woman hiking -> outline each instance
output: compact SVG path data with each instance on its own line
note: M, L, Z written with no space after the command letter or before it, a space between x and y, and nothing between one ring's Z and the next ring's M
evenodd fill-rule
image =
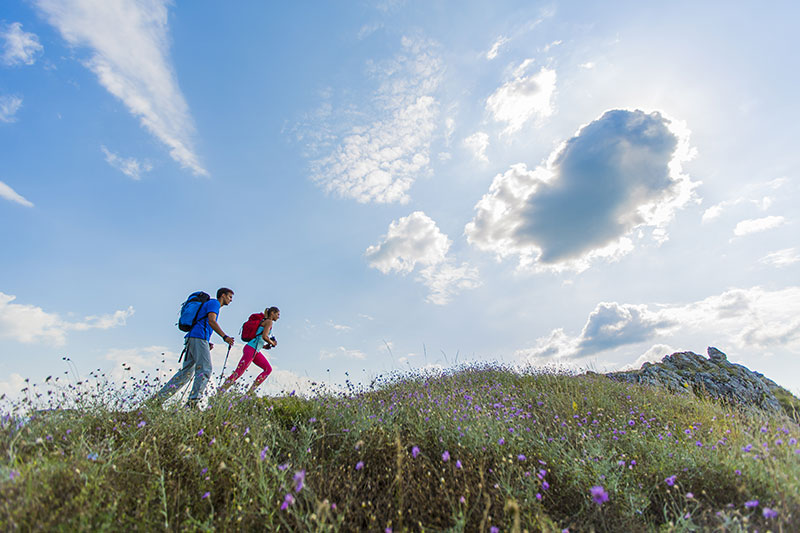
M255 337L243 347L243 355L236 368L219 389L220 394L225 392L245 371L252 362L264 370L257 377L247 392L248 396L254 392L259 385L267 378L272 371L272 367L261 352L262 349L269 349L276 346L277 342L271 335L273 323L280 318L280 310L276 307L268 307L264 312L264 318L258 328Z

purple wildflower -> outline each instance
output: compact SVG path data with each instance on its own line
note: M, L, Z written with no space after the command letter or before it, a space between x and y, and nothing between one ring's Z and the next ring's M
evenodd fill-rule
M503 445L505 444L505 440L501 437L500 439L499 437L498 443L499 445Z
M202 495L201 499L206 499L210 497L210 492L206 492Z
M591 495L593 500L596 504L601 505L605 502L609 500L609 495L602 486L593 486L590 490Z
M749 453L752 449L753 448L752 444L749 444L745 446L741 449L746 453Z
M763 516L768 519L772 519L777 517L778 516L778 512L770 508L764 508L763 511Z
M360 461L356 464L355 469L357 470L361 470L364 466L364 465L363 461Z
M147 423L143 420L138 423L137 427L140 428L144 427L146 424Z
M526 460L526 456L523 454L519 454L517 458L520 461L524 461Z
M412 457L415 458L417 457L420 452L420 450L418 446L413 446L412 451Z
M204 433L204 429L201 428L197 433L197 436L202 436Z
M296 472L293 479L295 483L295 492L298 493L302 490L306 473L304 469Z
M442 460L445 462L449 461L450 457L450 455L448 451L446 450L442 455Z
M455 465L457 469L462 469L462 464L460 460L457 460Z
M548 482L546 481L542 481L542 490L548 490L550 486Z
M289 466L289 464L287 463L281 465L279 465L278 468L281 471L285 471Z
M745 502L744 506L747 508L753 508L758 506L759 505L759 501L757 500L751 500L746 502Z
M291 493L287 493L285 496L284 500L280 508L282 510L287 510L289 506L294 504L295 500Z
M265 446L260 453L260 457L263 462L266 458L267 451L269 450L269 446Z
M676 475L671 475L673 476L670 476L665 479L665 483L669 486L674 486L674 485L676 481Z
M490 529L490 533L499 533L499 528L495 526L492 526Z

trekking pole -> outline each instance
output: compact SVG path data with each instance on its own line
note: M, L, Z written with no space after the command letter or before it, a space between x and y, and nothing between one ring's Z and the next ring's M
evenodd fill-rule
M218 388L222 385L223 377L224 379L225 368L226 366L229 353L230 353L231 346L229 343L226 355L221 374L220 379L218 386Z

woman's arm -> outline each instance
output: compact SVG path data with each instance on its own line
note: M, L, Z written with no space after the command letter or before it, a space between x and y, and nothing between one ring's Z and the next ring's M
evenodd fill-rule
M272 346L276 346L277 343L270 339L270 335L273 324L273 320L266 318L263 323L262 339L264 340L266 344L270 344Z

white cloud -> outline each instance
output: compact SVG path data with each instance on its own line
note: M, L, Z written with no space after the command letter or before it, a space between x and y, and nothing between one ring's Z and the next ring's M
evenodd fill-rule
M0 38L4 39L3 52L0 58L0 62L9 66L13 66L22 64L29 65L33 65L38 55L42 53L43 48L35 34L22 31L21 23L16 22L9 24L0 26Z
M338 324L334 323L332 320L328 320L328 325L337 331L343 332L347 332L352 330L352 327L346 325Z
M759 262L765 264L777 267L784 267L795 263L800 262L800 255L795 248L786 248L766 255L759 260Z
M436 265L432 265L421 270L418 279L432 291L425 300L436 305L444 305L449 302L452 297L464 290L476 288L481 285L477 268L471 267L465 263L460 266L456 266L447 261Z
M118 384L127 379L140 379L144 374L148 374L152 377L159 377L162 383L169 379L181 365L178 361L180 353L176 353L163 346L150 346L141 348L113 349L106 353L105 359L113 363L110 375L113 381Z
M732 289L700 301L682 305L651 304L647 305L620 304L615 302L599 304L591 314L579 335L572 337L559 328L536 341L534 347L517 351L517 356L528 361L556 361L580 358L627 346L636 346L655 340L659 342L633 363L639 367L645 360L656 361L656 356L672 350L664 342L674 338L680 341L690 335L703 334L710 345L723 341L726 345L738 351L762 351L766 348L778 346L794 350L800 349L800 286L771 291L756 287L746 289Z
M553 98L556 86L556 71L543 67L538 73L528 76L524 75L533 60L528 59L516 69L515 78L496 90L486 101L486 108L492 115L495 121L507 123L504 134L511 134L519 130L528 121L534 118L541 120L553 114Z
M497 57L500 48L510 40L504 36L500 36L494 43L490 49L486 54L486 58L489 60L493 60Z
M132 157L128 158L122 157L115 153L108 150L105 146L101 146L101 149L105 155L105 160L113 167L119 170L136 181L141 179L141 174L152 170L152 166L148 163L142 163Z
M407 216L391 223L383 241L379 244L368 247L366 253L369 265L385 274L393 271L406 274L414 270L417 264L428 265L435 265L444 261L451 242L446 235L441 232L435 222L427 216L424 212L416 211Z
M579 65L581 69L582 68L585 69L590 70L595 68L595 63L591 62L586 62Z
M546 163L530 171L523 163L512 165L508 171L495 177L489 191L476 205L476 215L464 230L469 242L480 249L495 253L498 259L518 254L520 268L585 270L596 259L614 260L630 252L634 246L634 230L649 227L656 242L663 242L667 237L665 228L677 210L692 200L695 184L682 172L681 163L694 155L688 143L689 133L683 124L666 118L658 112L647 114L641 111L611 110L584 127L553 152Z
M134 310L131 306L126 310L119 310L110 315L94 316L86 317L83 321L75 322L68 321L53 313L48 313L41 308L32 305L12 303L17 297L0 292L0 337L23 343L48 342L56 346L62 346L66 341L66 336L69 331L81 331L91 329L109 329L116 326L125 325L127 318L134 314Z
M734 236L744 236L764 231L778 227L785 223L784 217L780 216L770 216L757 219L750 219L739 222L734 229Z
M774 198L768 195L764 195L764 191L770 193L779 189L789 182L787 178L778 178L766 182L752 183L747 185L737 198L720 202L706 209L703 214L701 222L705 223L718 218L732 207L747 203L754 205L762 211L766 211L774 203Z
M0 197L13 202L17 203L26 207L33 207L34 204L29 201L20 195L4 182L0 181Z
M27 386L24 378L19 373L12 373L7 380L0 381L0 396L5 395L5 400L9 400L13 401L19 398L21 390ZM4 414L8 411L3 409Z
M92 56L83 64L98 76L100 84L124 103L132 114L140 119L142 125L169 148L173 159L196 175L208 175L194 151L192 139L194 127L188 108L169 59L168 17L166 0L142 0L137 2L130 0L99 1L95 0L36 0L36 4L50 23L58 29L65 40L73 47L87 47L92 50Z
M427 299L431 303L442 305L448 302L451 297L462 290L476 287L480 284L477 270L465 264L456 267L447 255L452 242L424 212L416 211L406 217L392 222L387 233L380 244L369 246L365 253L369 265L385 274L396 272L404 275L413 271L418 265L422 266L417 279L427 286L431 291Z
M440 81L442 67L431 43L403 37L401 51L390 63L374 65L373 72L382 82L370 103L375 107L373 119L366 125L354 125L343 135L326 134L320 137L331 137L335 146L332 153L312 162L313 179L327 191L365 203L405 203L409 200L407 192L417 177L429 172L430 147L439 111L435 93Z
M635 370L640 369L645 362L656 363L661 362L665 356L676 352L677 350L666 344L654 344L631 364L623 366L620 370Z
M477 132L464 139L464 145L472 152L475 159L486 162L490 161L486 155L486 151L489 145L489 136L484 132Z
M16 121L15 115L22 105L22 99L16 96L6 95L0 95L0 122L12 123Z
M335 351L322 350L320 353L320 360L332 359L342 357L350 359L356 359L361 360L366 359L366 354L356 349L348 349L340 345Z

